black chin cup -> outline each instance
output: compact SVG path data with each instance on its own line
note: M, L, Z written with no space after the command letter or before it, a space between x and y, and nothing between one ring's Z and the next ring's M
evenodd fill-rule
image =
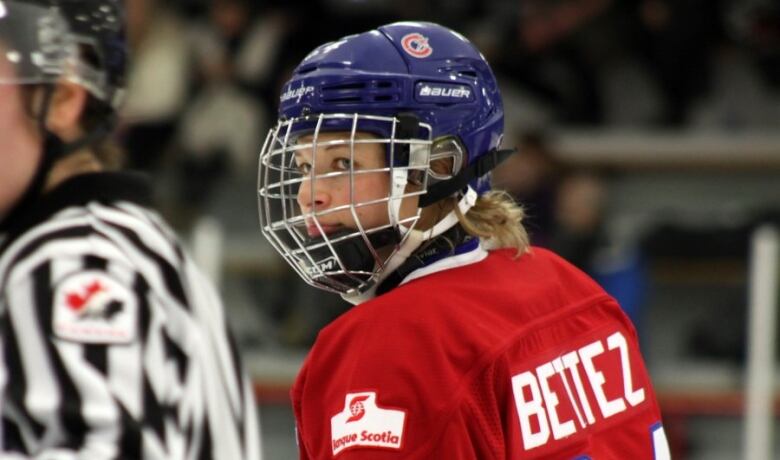
M376 263L373 253L364 239L360 236L356 236L307 251L317 265L306 268L313 281L343 292L350 289L358 288L368 280L373 274ZM400 243L400 236L394 228L389 228L371 234L367 237L375 251L384 247ZM328 234L328 240L335 240L342 236L356 232L354 229ZM319 238L311 243L321 243L323 238ZM340 259L342 265L338 264Z

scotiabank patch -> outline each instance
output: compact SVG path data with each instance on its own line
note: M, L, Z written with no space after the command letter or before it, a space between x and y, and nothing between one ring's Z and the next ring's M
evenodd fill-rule
M67 277L55 288L52 320L54 334L61 338L77 342L109 344L128 343L134 339L136 334L137 314L138 307L136 298L128 288L102 271L86 271Z
M334 457L344 450L357 447L400 450L402 446L404 426L406 415L404 411L377 407L377 392L347 393L343 410L331 418L332 451Z

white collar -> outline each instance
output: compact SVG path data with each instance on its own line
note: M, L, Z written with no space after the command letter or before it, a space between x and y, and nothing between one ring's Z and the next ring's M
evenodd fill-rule
M473 250L457 255L446 257L431 264L420 268L412 272L404 278L400 285L402 285L410 281L438 272L450 269L464 266L480 262L488 256L488 252L483 246L480 240L480 244Z

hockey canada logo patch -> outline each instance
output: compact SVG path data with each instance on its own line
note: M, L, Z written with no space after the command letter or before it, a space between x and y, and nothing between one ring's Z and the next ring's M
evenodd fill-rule
M53 331L59 338L86 343L128 343L134 339L137 320L137 302L135 296L123 285L103 272L89 271L67 277L56 287L53 302Z
M402 446L404 426L406 415L404 411L377 407L377 392L364 392L346 394L343 410L331 418L332 451L334 456L347 449L356 447L400 450Z
M416 58L424 58L430 56L434 49L428 44L428 38L418 33L411 33L404 36L401 40L402 47L406 53Z

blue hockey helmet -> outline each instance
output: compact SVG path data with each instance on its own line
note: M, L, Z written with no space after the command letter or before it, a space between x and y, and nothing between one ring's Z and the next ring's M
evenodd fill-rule
M346 37L316 48L298 66L284 88L280 99L279 114L282 119L293 119L308 114L353 113L386 116L412 113L420 122L430 125L432 140L454 135L463 148L469 164L474 164L479 157L498 148L502 138L504 126L503 105L497 82L487 61L471 42L459 33L437 24L421 22L400 22L380 27L376 30ZM472 187L481 193L490 188L482 176L472 180ZM372 128L383 138L390 138L390 126L378 124ZM343 128L344 122L332 121L321 129L334 130Z
M260 155L259 188L259 206L262 230L266 237L304 279L314 286L348 295L368 290L410 253L409 243L419 247L421 241L408 242L422 209L442 199L459 193L470 196L468 205L458 207L465 213L478 195L490 190L489 170L509 153L499 149L503 135L503 107L497 83L489 65L479 51L463 36L440 25L422 22L399 22L325 44L315 49L297 66L291 78L283 87L279 107L279 123L271 130ZM301 149L316 149L326 144L317 139L324 132L346 132L346 139L333 142L349 145L353 156L357 132L370 133L376 142L384 145L392 192L386 199L389 221L387 226L367 228L358 221L355 209L364 204L353 202L348 205L356 219L354 230L334 235L323 234L313 239L301 230L303 223L313 221L322 229L318 220L327 211L303 212L296 200L301 183L318 180L314 169L302 173L295 168L294 155ZM418 215L404 218L399 213L400 202L408 196L417 196ZM430 168L434 160L450 157L451 169L445 174ZM448 223L425 235L428 239L458 222L449 218ZM390 257L380 256L379 248L395 245ZM404 256L395 257L405 244ZM410 182L418 186L410 191Z

